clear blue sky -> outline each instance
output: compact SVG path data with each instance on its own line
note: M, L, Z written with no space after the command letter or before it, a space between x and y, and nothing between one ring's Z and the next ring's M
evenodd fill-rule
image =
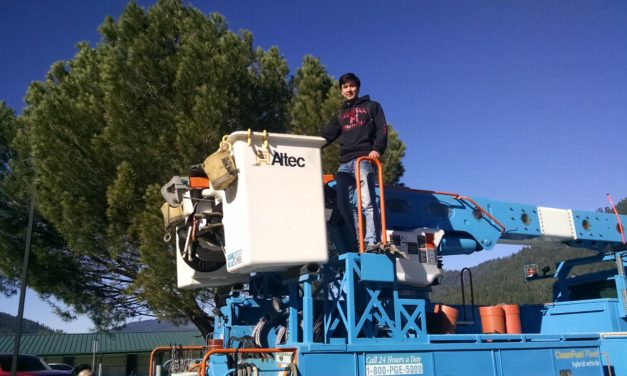
M426 1L377 1L369 0L297 2L293 1L222 0L191 2L206 13L217 11L225 15L232 30L249 29L255 37L255 44L266 49L276 44L294 72L307 53L320 58L334 78L353 70L362 79L362 92L382 103L387 117L408 147L403 182L410 187L455 192L471 196L561 208L591 210L608 205L605 194L610 192L616 201L627 196L627 21L627 1ZM3 21L0 26L0 99L19 112L23 105L22 99L30 82L43 79L52 62L73 58L77 41L87 40L94 46L100 38L96 29L106 15L119 16L126 1L85 1L9 0L2 3ZM518 247L496 247L492 252L447 262L446 267L456 268L510 253ZM49 323L47 306L35 306L36 294L31 292L25 316ZM17 298L0 304L1 311L16 313ZM76 324L63 330L83 331L87 326Z

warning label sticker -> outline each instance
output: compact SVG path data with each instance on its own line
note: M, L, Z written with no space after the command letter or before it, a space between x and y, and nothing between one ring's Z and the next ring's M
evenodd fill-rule
M242 251L241 249L227 255L227 268L231 268L242 263Z

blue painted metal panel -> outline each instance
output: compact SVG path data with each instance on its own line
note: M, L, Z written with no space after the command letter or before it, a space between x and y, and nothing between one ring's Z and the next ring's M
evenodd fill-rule
M573 216L574 224L578 240L581 242L588 242L592 245L596 242L608 242L621 243L621 236L617 226L617 220L615 215L610 213L590 212L573 210ZM626 218L622 218L622 222L626 222Z
M460 375L473 374L489 376L492 375L497 375L495 357L492 351L473 351L440 351L434 353L435 365L435 375Z
M611 332L623 331L627 329L627 321L620 317L618 313L618 299L596 299L592 300L561 302L547 304L542 321L541 333L560 333Z
M395 275L394 264L390 258L386 255L376 254L368 254L366 253L361 255L361 279L364 281L387 282L395 282Z
M226 355L214 354L216 355L211 356L210 361L210 366L207 370L207 376L221 376L226 374L229 370L228 364L228 360Z
M506 231L501 236L500 240L509 240L510 242L521 241L521 242L541 236L540 223L537 206L531 205L496 201L484 198L475 198L474 200L483 207L506 227Z
M299 371L303 376L312 375L359 375L364 374L359 372L358 358L356 354L350 353L316 354L299 353Z
M607 333L602 335L601 348L601 359L608 372L605 374L612 375L627 375L627 335L626 331L621 333Z
M499 374L503 375L507 375L515 373L521 374L523 371L525 375L546 375L557 374L551 371L553 371L555 367L552 349L529 349L524 351L514 350L503 350L498 353L501 361Z

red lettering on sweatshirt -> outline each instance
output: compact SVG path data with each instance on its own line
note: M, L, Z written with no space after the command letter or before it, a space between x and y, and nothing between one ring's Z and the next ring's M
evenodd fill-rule
M367 114L367 109L364 107L353 107L345 111L340 115L340 119L342 123L342 132L345 132L356 127L360 127L365 125L367 117L363 117L357 116L363 114Z

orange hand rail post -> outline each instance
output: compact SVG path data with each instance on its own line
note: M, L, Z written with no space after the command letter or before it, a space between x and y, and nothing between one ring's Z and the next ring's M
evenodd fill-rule
M385 246L387 243L387 231L385 211L385 203L384 188L382 167L380 161L377 159L366 157L359 157L356 161L355 174L357 197L358 218L359 232L359 242L360 248L359 253L364 253L363 227L362 210L363 212L361 197L361 184L360 163L365 160L374 162L377 168L379 184L380 215L381 221L381 243ZM375 199L371 196L371 200Z

